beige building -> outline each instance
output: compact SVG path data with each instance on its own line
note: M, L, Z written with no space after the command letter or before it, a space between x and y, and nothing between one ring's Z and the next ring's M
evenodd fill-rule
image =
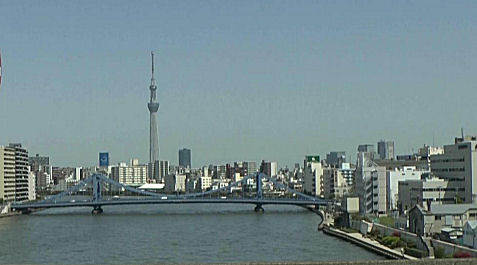
M4 202L21 201L25 201L34 198L35 194L34 193L35 179L30 177L29 171L28 153L26 149L21 146L21 144L9 144L9 146L0 146L0 197Z
M143 185L147 183L148 175L148 165L141 165L137 159L132 159L129 166L125 163L120 163L119 165L111 167L111 178L116 181L125 185L130 186L134 186L138 187Z

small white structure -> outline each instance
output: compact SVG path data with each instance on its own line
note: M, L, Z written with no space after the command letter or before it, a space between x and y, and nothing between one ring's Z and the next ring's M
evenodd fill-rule
M470 220L464 225L463 232L463 244L467 246L472 248L477 249L477 220Z

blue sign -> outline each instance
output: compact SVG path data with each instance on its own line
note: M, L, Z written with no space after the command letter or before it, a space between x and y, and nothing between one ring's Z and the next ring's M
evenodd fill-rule
M109 153L107 152L100 152L99 155L99 166L102 167L108 167L109 165Z

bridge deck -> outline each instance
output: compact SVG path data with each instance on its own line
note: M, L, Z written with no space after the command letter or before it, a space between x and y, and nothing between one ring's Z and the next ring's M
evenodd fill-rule
M314 201L310 200L297 200L275 199L234 199L232 198L222 199L162 199L127 199L92 201L58 202L28 203L11 205L11 208L16 210L27 209L52 208L63 207L87 207L115 205L126 205L149 204L195 204L200 203L217 204L219 203L224 204L240 204L283 205L295 205L299 206L314 205L326 205L326 202L318 200Z

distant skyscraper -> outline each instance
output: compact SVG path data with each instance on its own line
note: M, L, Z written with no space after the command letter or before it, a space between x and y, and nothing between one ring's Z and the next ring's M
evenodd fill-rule
M182 148L184 149L179 150L179 166L182 167L187 168L187 167L191 168L191 150L186 148Z
M100 152L99 155L99 166L102 167L108 167L109 165L109 153L107 152Z
M159 103L156 97L156 93L157 87L155 83L154 72L154 55L151 51L152 65L152 74L150 88L149 86L150 92L150 102L148 103L148 107L150 114L150 129L149 152L149 179L159 179L159 170L155 167L159 164L155 162L159 160L159 150L158 135L157 116L157 112L159 108Z
M394 159L394 142L392 141L388 141L382 140L378 142L378 154L381 160L382 159Z

